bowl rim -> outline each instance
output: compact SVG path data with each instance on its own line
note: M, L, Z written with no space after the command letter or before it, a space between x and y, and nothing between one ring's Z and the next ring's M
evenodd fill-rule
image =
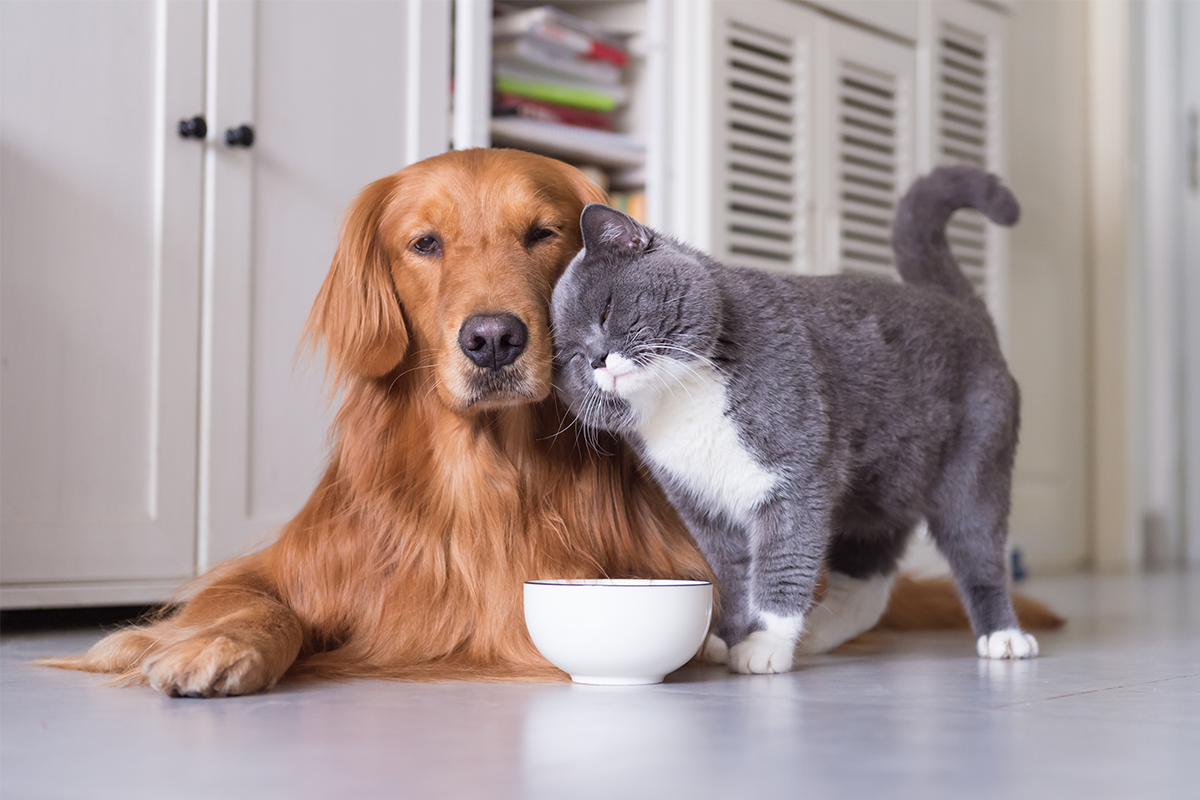
M597 579L538 579L525 581L525 585L558 586L623 589L638 588L672 588L698 586L712 586L712 582L701 580L679 579L652 579L622 578L618 579L601 578Z

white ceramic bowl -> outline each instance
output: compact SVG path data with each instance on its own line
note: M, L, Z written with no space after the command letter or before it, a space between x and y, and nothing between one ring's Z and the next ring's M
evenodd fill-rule
M711 618L713 590L710 582L677 580L602 579L598 580L538 580L524 583L524 610L527 627L536 647L552 663L569 674L575 683L613 685L657 684L670 672L685 664L699 649L705 640Z

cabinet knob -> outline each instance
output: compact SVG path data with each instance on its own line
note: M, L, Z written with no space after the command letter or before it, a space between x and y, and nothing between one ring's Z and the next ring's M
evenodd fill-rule
M207 134L207 126L204 116L198 115L190 119L184 119L179 121L178 126L178 133L180 137L186 139L191 138L202 140L206 138Z
M232 147L239 146L248 148L253 144L255 137L253 127L244 124L236 128L232 128L225 131L225 141L226 145Z

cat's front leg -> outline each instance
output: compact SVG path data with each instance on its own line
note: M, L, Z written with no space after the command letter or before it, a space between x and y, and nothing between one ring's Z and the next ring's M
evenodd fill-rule
M781 673L792 669L796 645L804 625L804 615L810 606L824 551L828 518L823 508L785 498L770 500L757 510L747 532L752 554L748 598L749 611L754 622L754 630L730 649L729 669L742 673Z
M722 516L710 514L698 507L686 496L675 495L670 498L682 517L716 576L719 599L718 607L714 611L712 630L699 654L700 660L715 664L728 664L729 644L742 640L753 627L748 605L750 554L745 531Z

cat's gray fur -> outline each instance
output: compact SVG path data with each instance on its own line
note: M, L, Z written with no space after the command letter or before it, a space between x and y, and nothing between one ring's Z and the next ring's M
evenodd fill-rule
M922 517L948 561L977 636L1018 628L1008 593L1004 554L1019 406L1017 385L1007 369L992 321L951 255L943 230L954 211L969 205L999 224L1012 225L1020 213L1014 196L994 177L972 167L939 168L914 184L898 206L893 243L904 284L856 276L788 277L726 266L603 205L589 205L581 217L584 246L554 290L552 304L557 389L586 426L618 432L637 447L687 524L718 577L723 603L714 630L730 646L765 628L770 615L791 618L808 610L822 560L834 571L861 578L894 572L911 531ZM616 352L641 369L710 369L724 386L725 412L741 445L761 468L778 479L748 514L734 514L680 476L679 464L660 463L647 450L638 410L614 391L601 391L596 366Z

